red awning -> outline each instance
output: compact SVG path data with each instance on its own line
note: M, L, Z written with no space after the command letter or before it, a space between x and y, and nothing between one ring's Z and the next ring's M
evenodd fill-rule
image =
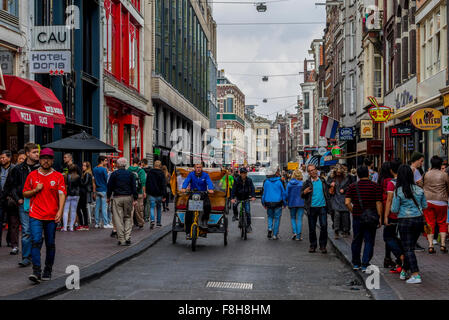
M51 128L54 128L54 116L50 113L44 112L18 105L8 101L0 99L0 104L6 104L6 110L9 111L10 121L14 123L17 122L22 122L27 124L34 125Z
M16 105L34 110L52 114L54 123L65 124L66 121L62 106L60 102L51 90L43 86L35 81L22 78L15 76L10 76L4 75L6 90L1 92L3 99L7 101L9 105Z

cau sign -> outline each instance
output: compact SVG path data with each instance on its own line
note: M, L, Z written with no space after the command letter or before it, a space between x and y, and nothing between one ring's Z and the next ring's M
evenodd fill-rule
M71 30L66 27L67 26L61 25L63 26L37 26L33 27L32 36L32 46L33 50L37 51L58 50L70 50L71 38Z

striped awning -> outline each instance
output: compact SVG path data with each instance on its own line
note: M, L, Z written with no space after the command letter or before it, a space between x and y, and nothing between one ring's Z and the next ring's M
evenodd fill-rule
M307 165L311 164L316 166L318 167L320 163L320 160L321 156L315 155L317 156L313 156L308 159L305 164Z

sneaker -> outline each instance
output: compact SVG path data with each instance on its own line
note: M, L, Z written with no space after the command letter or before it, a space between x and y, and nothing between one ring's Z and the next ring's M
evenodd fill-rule
M19 251L18 247L14 247L10 253L10 255L16 255L20 252Z
M272 240L278 240L278 237L274 235L272 238Z
M150 226L150 230L153 229L154 229L155 223L153 222L151 222Z
M407 274L403 269L400 274L400 280L406 280L407 276Z
M309 249L309 253L315 253L316 252L316 248L314 247L310 247Z
M335 231L334 238L336 240L340 239L340 237L338 231Z
M322 248L320 248L320 250L322 254L326 254L327 253L327 249L324 247Z
M50 269L45 268L41 278L42 281L50 281L51 279L51 273L52 273Z
M411 276L406 282L406 283L411 284L418 284L422 283L422 280L420 275L415 275L417 276Z
M68 231L70 232L74 232L74 229L73 228L69 228Z
M390 258L384 258L384 268L394 268L395 266L395 265L392 259Z
M125 244L126 246L130 246L131 244L131 240L126 240Z
M89 227L87 226L86 226L82 228L82 231L89 231Z
M402 269L400 266L399 266L392 268L389 272L393 274L396 274L401 273Z
M200 227L205 228L207 228L207 223L204 223L200 224ZM157 226L155 227L160 228L163 226L160 224L161 223L157 224Z
M95 224L95 229L99 229L100 227L100 225L99 224Z
M272 238L273 232L270 230L268 230L267 238L270 239Z
M105 226L104 224L104 229L113 229L113 226L110 224L106 224Z
M360 266L358 265L353 265L353 270L356 271L360 270Z
M301 241L304 239L299 235L298 235L295 240L297 241Z
M29 276L29 280L36 284L39 284L40 283L42 279L41 276L41 272L39 271L34 270L33 272L34 273Z
M117 232L116 231L112 231L110 237L117 237Z
M296 240L297 239L297 235L295 234L293 234L292 239L292 240Z
M362 266L361 269L362 273L366 273L367 269L367 267L366 266Z
M433 241L433 245L438 245L438 241L434 239Z
M65 228L61 228L60 231L63 232L67 232L67 229Z
M27 259L25 259L18 263L19 266L23 268L26 267L30 266L31 265L31 261Z

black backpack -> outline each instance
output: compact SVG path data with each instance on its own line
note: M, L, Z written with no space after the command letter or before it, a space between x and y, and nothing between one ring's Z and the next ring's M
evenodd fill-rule
M141 169L136 172L137 171L132 171L132 172L134 175L136 179L135 178L136 182L136 190L139 192L142 188L142 183L140 179L139 174L140 170L143 170Z

